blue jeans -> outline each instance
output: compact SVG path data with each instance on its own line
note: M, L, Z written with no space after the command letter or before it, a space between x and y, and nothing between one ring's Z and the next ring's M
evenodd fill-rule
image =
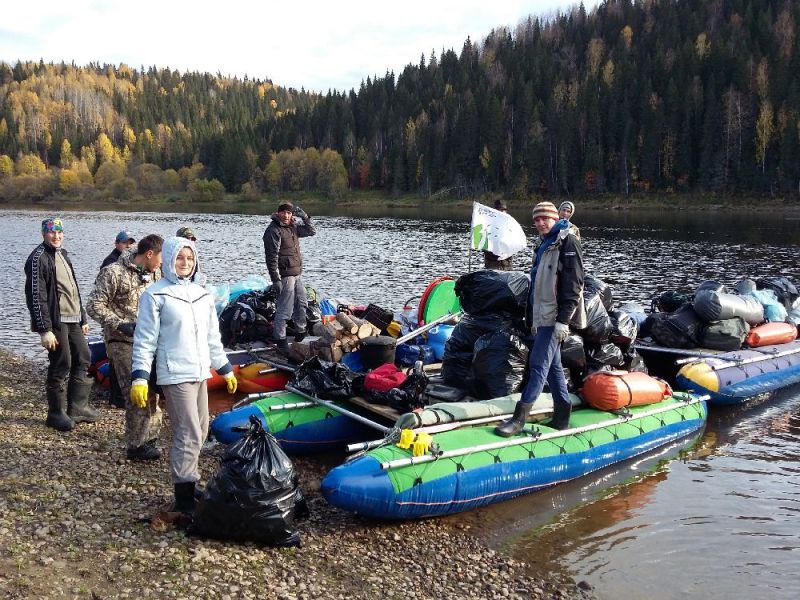
M529 373L528 381L522 393L520 402L533 404L542 392L546 381L553 397L554 406L558 403L570 404L569 396L560 356L560 345L554 334L555 326L538 327L533 346L530 352L528 361Z

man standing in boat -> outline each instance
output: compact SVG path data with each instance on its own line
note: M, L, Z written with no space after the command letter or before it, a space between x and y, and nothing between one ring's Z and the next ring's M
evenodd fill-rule
M124 251L128 249L136 243L135 239L129 231L121 231L116 235L114 249L105 258L101 263L100 270L116 262Z
M135 252L124 252L119 260L101 271L97 278L87 304L88 313L102 326L106 350L115 371L125 403L125 439L128 460L155 460L162 454L156 445L162 421L162 412L158 405L158 393L149 394L143 406L133 404L130 394L133 338L139 311L139 300L146 288L161 278L161 267L163 239L158 235L152 234L141 239Z
M531 275L531 291L530 298L531 330L534 336L534 343L529 355L529 377L512 417L494 429L499 436L508 437L521 433L531 408L541 393L546 381L553 396L554 414L549 426L559 430L568 428L571 406L560 355L561 344L568 336L571 322L579 329L585 326L586 315L583 300L583 283L584 275L581 245L568 220L560 219L556 206L549 202L539 202L533 210L533 220L541 241L535 252Z
M86 337L89 329L72 264L66 251L62 247L64 231L61 219L49 218L42 221L41 228L43 242L35 248L25 263L26 282L25 286L26 300L31 320L31 330L40 334L40 343L48 352L49 367L47 372L46 389L48 412L45 425L60 431L69 431L79 422L95 422L101 415L89 406L88 399L92 383L87 374L90 358L90 353Z
M300 250L299 238L316 235L316 229L308 215L301 209L288 202L280 203L276 213L271 216L271 221L263 236L266 264L273 288L277 293L277 305L273 328L273 336L280 351L284 353L288 352L288 343L286 339L287 321L291 318L297 330L294 340L301 341L306 336L306 324L307 294L302 280L303 260ZM299 219L301 223L295 223L295 216Z

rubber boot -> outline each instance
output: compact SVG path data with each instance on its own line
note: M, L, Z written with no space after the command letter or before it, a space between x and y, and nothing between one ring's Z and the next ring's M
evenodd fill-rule
M571 413L571 404L560 402L554 402L554 411L553 416L549 424L550 427L557 430L569 429L569 420Z
M45 425L62 432L69 431L75 427L75 423L67 414L65 410L66 401L62 398L60 393L56 390L47 390L48 412Z
M297 331L294 336L294 341L296 342L300 342L304 340L307 334L307 330L306 329L302 329Z
M175 503L173 509L174 512L180 512L189 515L194 513L196 501L195 496L195 482L185 482L181 483L176 483L174 487Z
M527 417L531 408L531 403L517 402L513 416L494 429L495 433L503 437L510 437L519 434L523 429L525 425Z
M288 343L286 338L279 338L276 343L277 350L283 355L287 355L289 351Z
M68 390L68 415L76 424L84 422L89 423L94 423L100 418L101 413L94 409L89 404L88 397L90 390L90 384L83 382L70 383Z

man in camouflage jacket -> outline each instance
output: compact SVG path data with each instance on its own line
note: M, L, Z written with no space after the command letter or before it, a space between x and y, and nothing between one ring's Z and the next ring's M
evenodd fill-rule
M115 371L122 395L126 399L125 434L127 457L131 460L154 460L161 456L156 444L162 421L162 412L158 405L158 395L152 392L144 409L137 407L130 400L133 337L139 310L139 301L142 294L149 285L161 278L161 263L163 238L153 234L141 239L135 252L124 252L118 261L101 270L87 304L87 311L102 327L107 353Z

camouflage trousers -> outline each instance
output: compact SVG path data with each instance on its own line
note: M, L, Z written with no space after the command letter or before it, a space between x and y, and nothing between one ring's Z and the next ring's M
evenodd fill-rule
M158 407L159 395L154 392L151 384L147 404L143 409L132 404L130 399L132 360L132 344L121 342L107 342L106 350L114 368L122 395L125 400L125 440L127 449L132 449L142 446L147 442L158 438L163 419L163 411Z

